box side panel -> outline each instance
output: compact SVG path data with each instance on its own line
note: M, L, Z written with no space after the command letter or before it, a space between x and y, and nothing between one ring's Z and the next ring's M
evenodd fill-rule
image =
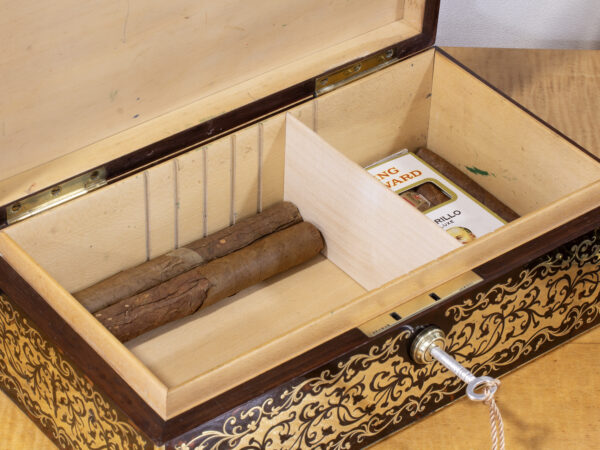
M34 323L4 292L0 291L0 387L58 447L65 448L98 449L102 448L121 449L155 449L154 445L98 387L95 383L83 374L61 349L49 341L37 328Z
M146 391L145 395L138 394L66 321L2 258L0 258L0 292L9 299L13 309L17 308L27 326L33 329L33 336L39 336L38 341L54 350L48 352L58 352L64 355L63 359L74 369L69 369L92 383L96 390L105 394L96 394L100 400L106 395L140 429L155 441L161 440L165 421L148 405L147 398L152 392ZM10 339L5 345L9 345L12 334L7 337L0 333L2 339ZM46 361L41 367L46 369L50 363ZM0 354L0 361L5 360L4 356ZM56 382L62 383L61 378L56 378ZM23 379L29 379L26 372ZM7 323L13 323L6 319ZM36 374L44 372L36 371Z
M596 229L549 252L528 263L445 301L438 307L419 314L338 359L291 381L169 442L167 447L176 449L225 448L245 448L252 445L261 448L313 448L318 447L361 448L425 416L460 397L464 390L463 384L439 365L417 366L409 359L408 348L416 330L423 325L434 324L445 330L447 351L478 375L499 376L527 362L600 322L600 229Z

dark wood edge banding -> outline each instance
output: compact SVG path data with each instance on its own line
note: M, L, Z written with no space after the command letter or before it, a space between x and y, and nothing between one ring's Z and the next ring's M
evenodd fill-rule
M138 428L144 431L150 439L156 441L160 440L164 421L143 400L63 319L4 259L0 257L0 289L7 294L10 299L33 320L36 326L47 338L54 345L62 349L65 355L101 390L110 397L114 404L122 410Z
M447 52L441 48L436 46L436 51L443 55L462 69L483 83L488 87L497 93L542 124L546 127L565 140L576 147L594 160L600 163L600 158L582 146L547 122L541 118L524 106L519 103L504 92L490 83L464 64L462 63Z
M474 269L477 274L486 280L496 278L500 275L506 272L506 267L519 267L541 256L555 248L580 236L600 226L600 206L581 216L538 237Z
M427 37L428 47L432 46L434 43L436 38L439 13L440 5L440 0L427 0L424 8L423 23L421 33Z
M182 131L166 138L108 162L102 166L107 169L107 185L158 164L232 133L243 126L249 126L314 98L315 94L315 80L329 72L328 71L302 82ZM373 55L392 48L400 61L432 46L435 40L440 0L427 0L426 2L421 33L413 37L373 53ZM16 201L22 201L43 191L42 189L0 207L0 229L7 227L6 208ZM77 174L63 182L76 178L83 174ZM344 66L349 62L337 67L332 72ZM88 170L101 168L97 167Z

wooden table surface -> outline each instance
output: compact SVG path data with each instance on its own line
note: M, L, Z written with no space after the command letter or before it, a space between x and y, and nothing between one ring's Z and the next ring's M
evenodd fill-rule
M562 347L502 378L502 384L496 397L505 421L507 449L600 449L600 346L600 327ZM584 147L600 156L600 51L525 50L450 48L449 52L486 79ZM490 447L488 412L485 406L463 399L422 421L373 446L375 450L400 449L477 449ZM15 450L26 449L49 450L54 448L52 444L5 395L0 394L0 450Z

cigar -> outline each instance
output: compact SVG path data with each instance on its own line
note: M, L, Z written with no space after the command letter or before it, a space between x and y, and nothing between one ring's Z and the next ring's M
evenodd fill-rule
M415 189L417 193L421 195L427 199L430 203L430 207L434 207L451 199L437 186L431 182L426 183L422 184Z
M120 340L124 342L169 322L188 316L202 308L213 304L244 289L309 260L318 254L324 248L324 241L318 229L310 223L304 222L271 234L239 250L188 271L144 292L118 302L95 313L95 317Z
M420 148L414 153L419 157L446 177L455 184L468 193L474 198L490 210L507 222L510 222L520 217L517 213L499 200L493 195L484 189L466 175L443 158L427 148Z
M234 225L203 238L132 268L120 272L72 295L89 310L93 313L119 301L147 290L200 265L205 264L215 259L223 257L248 245L267 235L284 229L301 222L302 218L296 206L289 202L281 202L256 215L242 220Z

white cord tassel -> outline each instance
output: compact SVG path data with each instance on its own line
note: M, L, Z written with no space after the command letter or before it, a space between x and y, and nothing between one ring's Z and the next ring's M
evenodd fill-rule
M494 399L494 395L500 383L499 379L494 379L488 376L476 377L467 369L460 364L451 356L439 347L434 344L429 347L428 350L431 356L451 371L467 384L467 396L474 401L482 401L489 406L492 443L492 450L505 450L504 429L501 414ZM483 389L483 393L478 393L479 389Z
M445 334L441 329L432 326L421 331L415 338L411 346L411 355L417 364L429 364L435 359L467 384L466 393L470 400L484 402L489 408L492 444L492 450L505 450L504 427L502 417L494 398L495 393L500 385L500 381L488 376L481 376L477 377L469 370L456 361L453 357L444 351L445 343Z
M489 406L490 423L491 427L492 450L505 450L504 428L501 413L495 401L494 395L495 389L490 388L494 385L497 389L501 382L497 379L487 384L484 391L485 395L484 403Z

